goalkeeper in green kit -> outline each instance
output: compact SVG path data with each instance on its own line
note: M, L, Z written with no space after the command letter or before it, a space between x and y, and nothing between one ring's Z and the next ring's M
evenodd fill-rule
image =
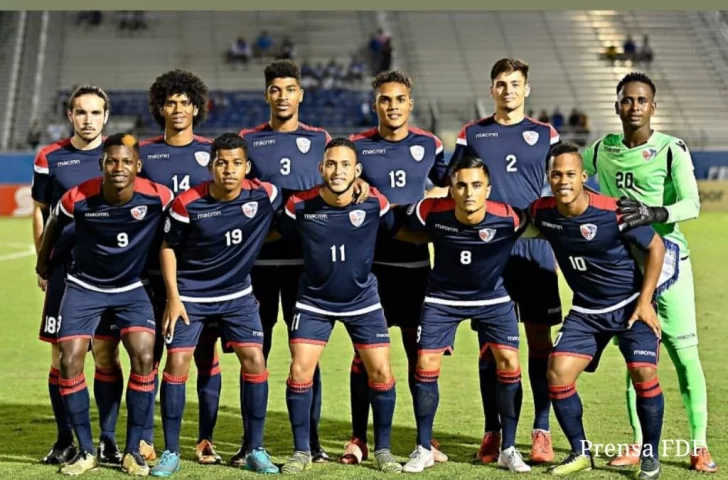
M706 382L698 353L694 285L687 241L678 226L680 222L698 217L700 206L699 194L692 161L688 148L682 140L651 129L650 120L656 109L655 97L656 87L647 75L640 73L629 73L618 83L615 107L623 126L623 132L607 135L596 142L583 153L585 168L590 175L597 175L601 193L620 199L619 206L624 222L631 227L649 224L663 237L679 245L680 249L679 276L675 284L657 298L657 310L662 328L662 340L677 371L680 391L687 410L691 436L691 468L704 472L717 472L717 466L711 457L706 444L707 412ZM636 409L636 393L626 373L629 415L636 442L627 453L612 460L610 466L639 465L639 451L642 435Z

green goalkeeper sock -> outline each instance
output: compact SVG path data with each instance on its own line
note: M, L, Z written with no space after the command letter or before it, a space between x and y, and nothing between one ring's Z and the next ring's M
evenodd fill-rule
M642 432L639 418L637 412L637 396L628 370L626 373L626 395L628 411L629 421L633 431L634 442L633 443L641 445L642 443Z
M677 350L672 347L668 341L665 345L677 371L679 386L683 402L687 410L691 437L694 447L707 446L706 437L708 412L707 407L707 391L705 378L699 356L697 345Z

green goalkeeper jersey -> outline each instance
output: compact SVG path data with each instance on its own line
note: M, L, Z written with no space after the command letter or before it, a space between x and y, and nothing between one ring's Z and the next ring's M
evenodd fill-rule
M668 212L668 218L665 224L653 224L653 228L662 236L678 244L681 250L681 256L689 255L689 251L685 237L679 229L678 222L698 217L700 206L699 192L690 153L686 145L682 140L655 130L645 144L632 148L625 146L622 133L607 134L585 150L583 155L585 168L589 175L597 175L601 193L616 198L626 196L637 200L651 207L664 206Z

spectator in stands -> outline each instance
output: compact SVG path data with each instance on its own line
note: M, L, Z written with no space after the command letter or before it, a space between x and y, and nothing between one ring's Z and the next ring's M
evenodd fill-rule
M251 56L251 50L250 46L247 42L242 36L233 41L228 52L227 57L227 61L234 66L238 63L242 63L246 66Z
M319 86L320 80L316 72L312 66L308 62L304 62L301 66L301 83L302 87L306 90L316 90Z
M295 45L289 36L285 36L283 39L280 52L277 59L286 60L293 60L295 56Z
M147 30L148 25L144 11L121 11L119 14L119 21L118 28L123 31L126 30L133 32L140 30Z
M543 123L548 123L550 122L550 118L546 110L544 109L543 108L539 114L538 121L542 122Z
M605 50L603 55L610 65L614 65L619 56L619 53L616 45L610 44Z
M573 108L568 120L568 124L571 129L575 130L577 126L578 126L581 119L581 114L578 109L574 108Z
M143 132L145 128L145 124L143 116L140 114L138 114L135 119L133 127L133 133L137 138L141 137Z
M393 52L393 46L391 38L387 37L386 41L382 46L380 52L380 59L379 68L377 73L390 70L392 66Z
M346 74L344 77L344 81L349 83L360 82L363 80L364 72L364 64L356 55L352 55L352 57Z
M590 131L588 123L588 118L586 114L581 113L579 116L579 121L577 126L573 133L575 133L574 142L581 147L586 147L589 143L589 137Z
M270 55L273 45L273 40L267 30L263 30L259 35L256 40L255 48L253 54L258 58Z
M641 48L639 53L639 57L640 61L648 66L650 66L653 60L654 56L653 51L649 43L649 36L646 34L644 34L643 39L643 44Z
M103 15L101 11L82 11L77 14L76 26L81 26L84 22L89 26L96 27L101 24L103 19Z
M551 125L558 131L564 124L564 117L562 113L560 111L559 106L555 107L554 111L551 116Z
M35 150L38 146L40 144L42 132L38 120L33 120L33 121L27 135L26 142L31 150Z
M67 138L69 135L67 122L62 122L56 121L48 124L46 128L46 131L49 138L49 143L57 142L64 138Z
M623 54L625 60L634 61L636 57L636 53L637 49L636 45L631 35L628 35L623 45Z

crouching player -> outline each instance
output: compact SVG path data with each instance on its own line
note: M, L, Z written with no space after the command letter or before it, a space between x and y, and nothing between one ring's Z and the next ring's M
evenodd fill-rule
M236 134L228 133L216 138L212 145L209 166L213 179L182 193L174 202L164 228L165 238L160 255L161 265L168 299L162 331L167 343L167 358L161 389L161 407L165 446L160 462L152 469L152 476L167 477L180 469L179 439L186 395L185 388L191 361L205 323L215 321L220 327L224 343L235 351L241 365L240 408L247 421L248 450L245 469L265 473L279 473L262 445L268 398L268 374L262 349L263 333L257 302L252 294L250 271L270 229L279 200L277 188L270 184L244 178L250 171L246 141Z
M472 319L477 326L481 355L490 349L496 361L498 381L495 394L503 432L498 465L514 472L527 472L531 470L515 447L516 430L521 409L522 389L519 356L519 330L513 302L504 288L502 275L514 244L527 225L516 211L508 205L487 200L491 190L489 170L481 159L465 155L452 164L449 171L451 198L440 199L426 198L409 209L409 229L398 232L397 237L403 239L432 241L435 253L435 265L429 276L418 332L418 357L415 378L416 384L415 413L417 421L418 445L404 468L404 472L417 473L435 464L431 440L434 419L439 401L438 381L443 353L452 350L458 325L463 320Z
M122 463L122 470L133 475L147 475L150 469L138 450L148 409L153 407L154 378L152 374L155 325L151 302L142 283L142 274L151 247L173 195L167 187L136 177L141 168L138 142L132 135L116 134L105 139L100 163L104 177L88 180L64 193L46 228L35 271L42 277L47 279L49 257L64 225L75 221L76 235L73 250L74 262L66 278L66 288L59 315L60 329L58 341L60 346L61 364L60 390L80 447L77 456L60 470L63 474L78 475L97 467L89 415L89 395L84 375L84 362L89 343L104 313L113 314L122 336L122 341L130 356L131 372L128 383L126 400L128 411L126 447Z
M660 344L660 325L653 307L653 300L659 280L661 290L673 283L677 274L677 251L674 244L667 244L670 253L666 257L666 243L650 226L643 226L631 229L622 224L616 200L582 189L587 177L576 145L562 144L553 149L549 163L548 178L554 196L537 200L529 207L533 224L552 245L558 263L568 284L574 293L573 306L555 340L548 371L549 390L557 419L571 446L571 453L559 464L548 470L553 475L564 475L593 468L593 459L588 448L582 420L582 404L574 384L582 371L594 372L602 352L613 336L617 337L638 396L637 407L644 437L640 468L635 478L653 479L658 477L661 469L658 454L664 411L664 399L658 380L657 367ZM635 247L644 252L644 274L631 249Z
M377 290L377 282L371 270L376 239L381 226L392 228L389 201L372 187L366 200L358 204L354 203L354 182L362 172L354 144L347 139L337 138L327 143L320 169L324 184L291 196L285 205L282 226L284 235L297 230L303 242L304 266L289 336L292 359L286 393L287 406L294 436L294 453L282 468L284 474L298 474L311 467L311 449L309 441L313 377L317 364L338 318L344 324L362 360L369 378L369 394L374 416L375 461L378 468L385 473L401 473L402 467L390 452L390 437L396 399L394 378L391 371L389 333Z

